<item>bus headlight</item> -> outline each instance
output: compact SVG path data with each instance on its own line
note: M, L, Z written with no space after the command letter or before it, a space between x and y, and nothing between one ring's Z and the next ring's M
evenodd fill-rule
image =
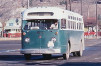
M28 42L26 43L30 42L30 38L25 38L25 42Z

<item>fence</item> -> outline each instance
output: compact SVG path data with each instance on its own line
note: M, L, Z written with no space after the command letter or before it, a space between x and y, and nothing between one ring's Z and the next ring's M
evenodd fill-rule
M96 36L96 32L84 32L84 37L87 38L95 38ZM98 32L98 36L101 36L101 32Z

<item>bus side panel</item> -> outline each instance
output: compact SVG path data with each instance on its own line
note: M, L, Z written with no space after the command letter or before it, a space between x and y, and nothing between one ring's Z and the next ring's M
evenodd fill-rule
M70 43L70 51L72 52L81 50L80 49L80 47L82 43L81 42L82 38L83 40L83 31L79 31L65 30L61 30L60 32L60 36L58 37L60 37L59 41L60 39L61 49L61 53L66 53L67 49L67 44Z
M71 49L71 52L79 51L81 46L82 42L81 42L83 38L83 31L71 31L70 36Z
M70 32L64 30L60 30L59 35L59 39L61 46L61 53L65 54L63 53L65 53L67 49L68 39L69 41L69 36Z

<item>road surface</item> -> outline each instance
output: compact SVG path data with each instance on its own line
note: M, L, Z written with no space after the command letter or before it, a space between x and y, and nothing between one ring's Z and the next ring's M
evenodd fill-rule
M18 40L14 41L16 40L10 41L12 40L8 41L0 41L0 66L101 66L101 39L85 39L85 45L86 47L82 57L73 57L71 53L70 56L70 57L68 61L63 59L62 56L63 55L52 55L52 59L48 60L44 60L42 55L33 55L31 59L31 60L28 61L24 59L24 58L23 54L20 54L21 43L22 42Z

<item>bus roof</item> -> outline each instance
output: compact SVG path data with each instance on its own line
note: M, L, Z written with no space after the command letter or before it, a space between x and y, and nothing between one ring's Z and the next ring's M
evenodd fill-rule
M27 20L36 19L58 19L67 18L69 14L69 16L81 17L82 19L82 16L80 14L76 13L66 10L56 7L34 7L32 8L26 9L23 13L22 12L23 20Z

